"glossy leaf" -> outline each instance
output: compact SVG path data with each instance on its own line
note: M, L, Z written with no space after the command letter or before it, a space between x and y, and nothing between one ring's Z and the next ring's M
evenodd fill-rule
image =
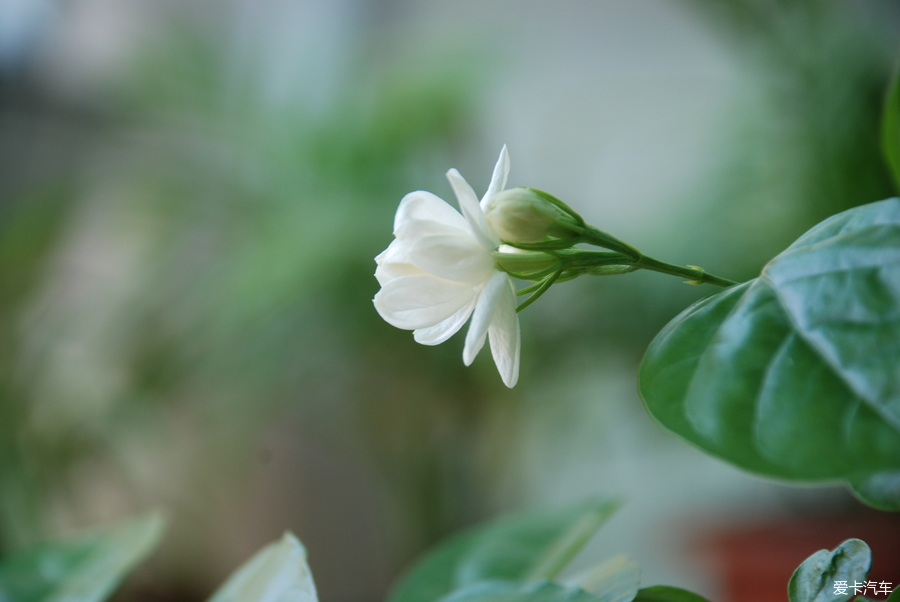
M263 548L229 577L216 593L210 598L209 602L317 602L317 594L310 570L307 563L305 549L296 537L290 533L285 533L281 539Z
M5 560L0 566L0 602L99 602L108 598L131 570L155 548L164 530L164 521L160 515L153 514L130 520L114 527L62 542L50 544Z
M871 565L871 553L869 547L862 540L851 539L844 542L833 551L821 550L812 555L797 568L789 582L788 591L790 602L845 602L855 596L853 585L857 581L864 582ZM844 588L835 588L835 582L842 582L850 587Z
M440 599L440 602L600 602L599 598L577 587L567 587L545 581L527 583L507 581L483 581L459 589Z
M635 597L640 586L641 572L638 566L634 562L624 555L620 555L605 560L563 582L565 585L576 586L591 593L604 602L631 602Z
M693 593L679 588L668 586L654 586L640 589L635 597L634 602L710 602L705 598Z
M900 199L891 199L846 211L816 226L768 264L759 278L730 288L698 302L669 323L650 346L641 368L640 389L649 411L666 427L711 453L747 469L772 476L807 481L845 478L869 504L886 509L900 509L900 292Z
M483 580L532 581L551 579L567 564L618 507L618 502L600 500L565 508L522 513L502 519L451 538L428 553L402 578L389 598L389 602L431 602L457 589Z

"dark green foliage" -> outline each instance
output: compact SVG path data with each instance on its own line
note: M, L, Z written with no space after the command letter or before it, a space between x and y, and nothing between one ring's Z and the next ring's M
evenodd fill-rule
M617 508L619 503L609 501L593 501L572 507L525 513L506 518L458 535L439 545L419 560L401 580L389 598L389 602L431 602L459 588L486 580L529 581L552 579L572 559Z
M640 374L640 390L649 410L662 424L709 452L749 470L786 479L809 480L846 479L868 503L887 509L900 509L894 473L900 469L900 372L896 368L900 345L900 200L892 199L843 212L816 226L767 265L760 277L704 299L678 316L659 334L648 350Z

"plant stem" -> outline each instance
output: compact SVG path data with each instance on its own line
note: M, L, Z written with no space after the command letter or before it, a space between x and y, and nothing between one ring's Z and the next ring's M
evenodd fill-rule
M515 309L517 313L524 309L535 301L548 290L564 270L561 266L559 269L552 274L546 277L539 285L533 294Z
M603 247L622 254L634 260L640 259L641 254L637 249L613 236L592 226L587 225L580 232L582 239L586 242L595 246Z
M739 283L711 274L696 266L680 266L660 261L641 253L629 245L608 237L602 241L606 248L616 248L618 251L600 251L571 248L555 250L545 248L543 252L518 254L494 252L494 256L499 267L517 278L537 281L541 284L529 287L522 293L534 290L542 295L547 277L554 273L551 283L556 280L562 281L588 273L603 274L602 270L591 272L591 268L621 268L628 265L633 269L646 269L685 278L688 283L697 284L706 283L721 287L728 287ZM596 231L601 236L609 236ZM623 273L630 270L612 272Z
M628 261L622 263L638 268L646 269L683 277L696 284L707 283L722 287L727 287L737 284L736 282L707 273L701 268L679 266L663 262L644 255L630 245L610 235L591 226L585 226L581 233L582 238L591 244L609 249L628 257Z
M637 260L628 264L640 268L660 272L685 278L694 283L707 283L722 287L728 287L739 283L734 281L719 277L708 273L701 269L688 267L679 266L660 261L642 254Z

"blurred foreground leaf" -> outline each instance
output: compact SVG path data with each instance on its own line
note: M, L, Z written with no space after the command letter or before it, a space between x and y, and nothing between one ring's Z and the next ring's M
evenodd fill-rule
M815 553L802 563L794 573L789 583L788 590L790 602L845 602L855 596L853 584L860 581L864 582L871 565L871 553L866 543L857 539L851 539L844 542L833 551L821 550ZM835 588L835 581L842 581L850 587ZM844 592L836 595L842 588Z
M45 545L32 551L9 558L0 565L0 602L99 602L108 598L129 572L155 548L164 530L165 522L160 514L155 513L127 521L117 526L69 541Z
M552 578L569 562L619 506L618 501L598 500L567 508L523 513L506 518L458 535L439 545L418 562L401 580L389 598L389 602L431 602L455 590L474 583L487 580L538 581Z
M601 602L601 599L577 587L570 588L545 581L526 583L506 581L483 581L460 589L442 598L440 602Z
M318 598L312 576L306 560L306 550L292 533L285 533L281 539L265 547L228 578L218 591L210 598L209 602L316 602Z
M567 585L577 586L591 593L604 602L630 602L635 598L640 586L641 572L638 566L630 559L622 554L605 560L568 580L563 583Z
M679 588L668 586L653 586L639 590L633 602L709 602L704 598L691 592Z
M900 352L900 199L891 199L845 211L817 225L766 266L760 277L699 301L669 323L650 346L640 371L640 390L650 413L668 428L711 453L744 468L767 475L798 480L846 479L866 502L881 509L900 510L900 371L896 370Z
M889 87L882 118L881 139L883 153L896 187L900 191L900 70L896 70Z

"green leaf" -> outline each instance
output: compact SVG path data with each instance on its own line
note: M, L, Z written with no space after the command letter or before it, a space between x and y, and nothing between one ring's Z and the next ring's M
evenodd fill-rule
M290 533L285 533L281 539L266 546L232 574L208 602L317 602L317 594L310 570L307 563L305 549L296 537Z
M882 126L881 137L882 151L896 186L900 189L900 71L895 71L886 98L882 119Z
M710 602L702 597L689 591L674 587L668 586L653 586L640 589L635 597L634 602Z
M576 586L591 593L604 602L631 602L635 597L640 586L641 572L638 566L625 555L613 556L563 582L565 585Z
M821 550L813 554L796 569L789 583L788 592L790 602L845 602L856 596L853 586L856 581L864 581L871 565L871 554L868 546L862 540L851 539L844 542L833 551ZM846 588L836 588L834 583L842 581ZM834 593L842 591L846 593Z
M414 565L401 579L389 598L389 602L431 602L459 588L479 581L490 580L523 581L549 579L556 575L574 556L618 507L618 501L600 500L565 508L522 513L508 517L453 537L437 546Z
M890 595L886 599L882 600L874 599L863 596L858 597L854 602L900 602L900 587L893 590ZM890 587L891 583L887 585Z
M885 471L850 480L850 485L856 495L871 506L886 511L900 511L900 471Z
M155 548L164 530L165 520L157 513L133 519L111 528L85 535L73 540L49 544L5 560L0 566L0 602L99 602L108 598L129 572Z
M848 210L817 225L767 265L759 278L730 288L698 302L669 323L651 344L640 370L640 389L649 412L668 428L707 451L744 468L775 477L807 481L846 479L866 502L880 508L900 511L900 371L895 368L900 354L900 200L892 199Z
M545 581L526 583L507 581L482 581L457 590L440 599L440 602L600 602L599 598L576 587L569 588Z

